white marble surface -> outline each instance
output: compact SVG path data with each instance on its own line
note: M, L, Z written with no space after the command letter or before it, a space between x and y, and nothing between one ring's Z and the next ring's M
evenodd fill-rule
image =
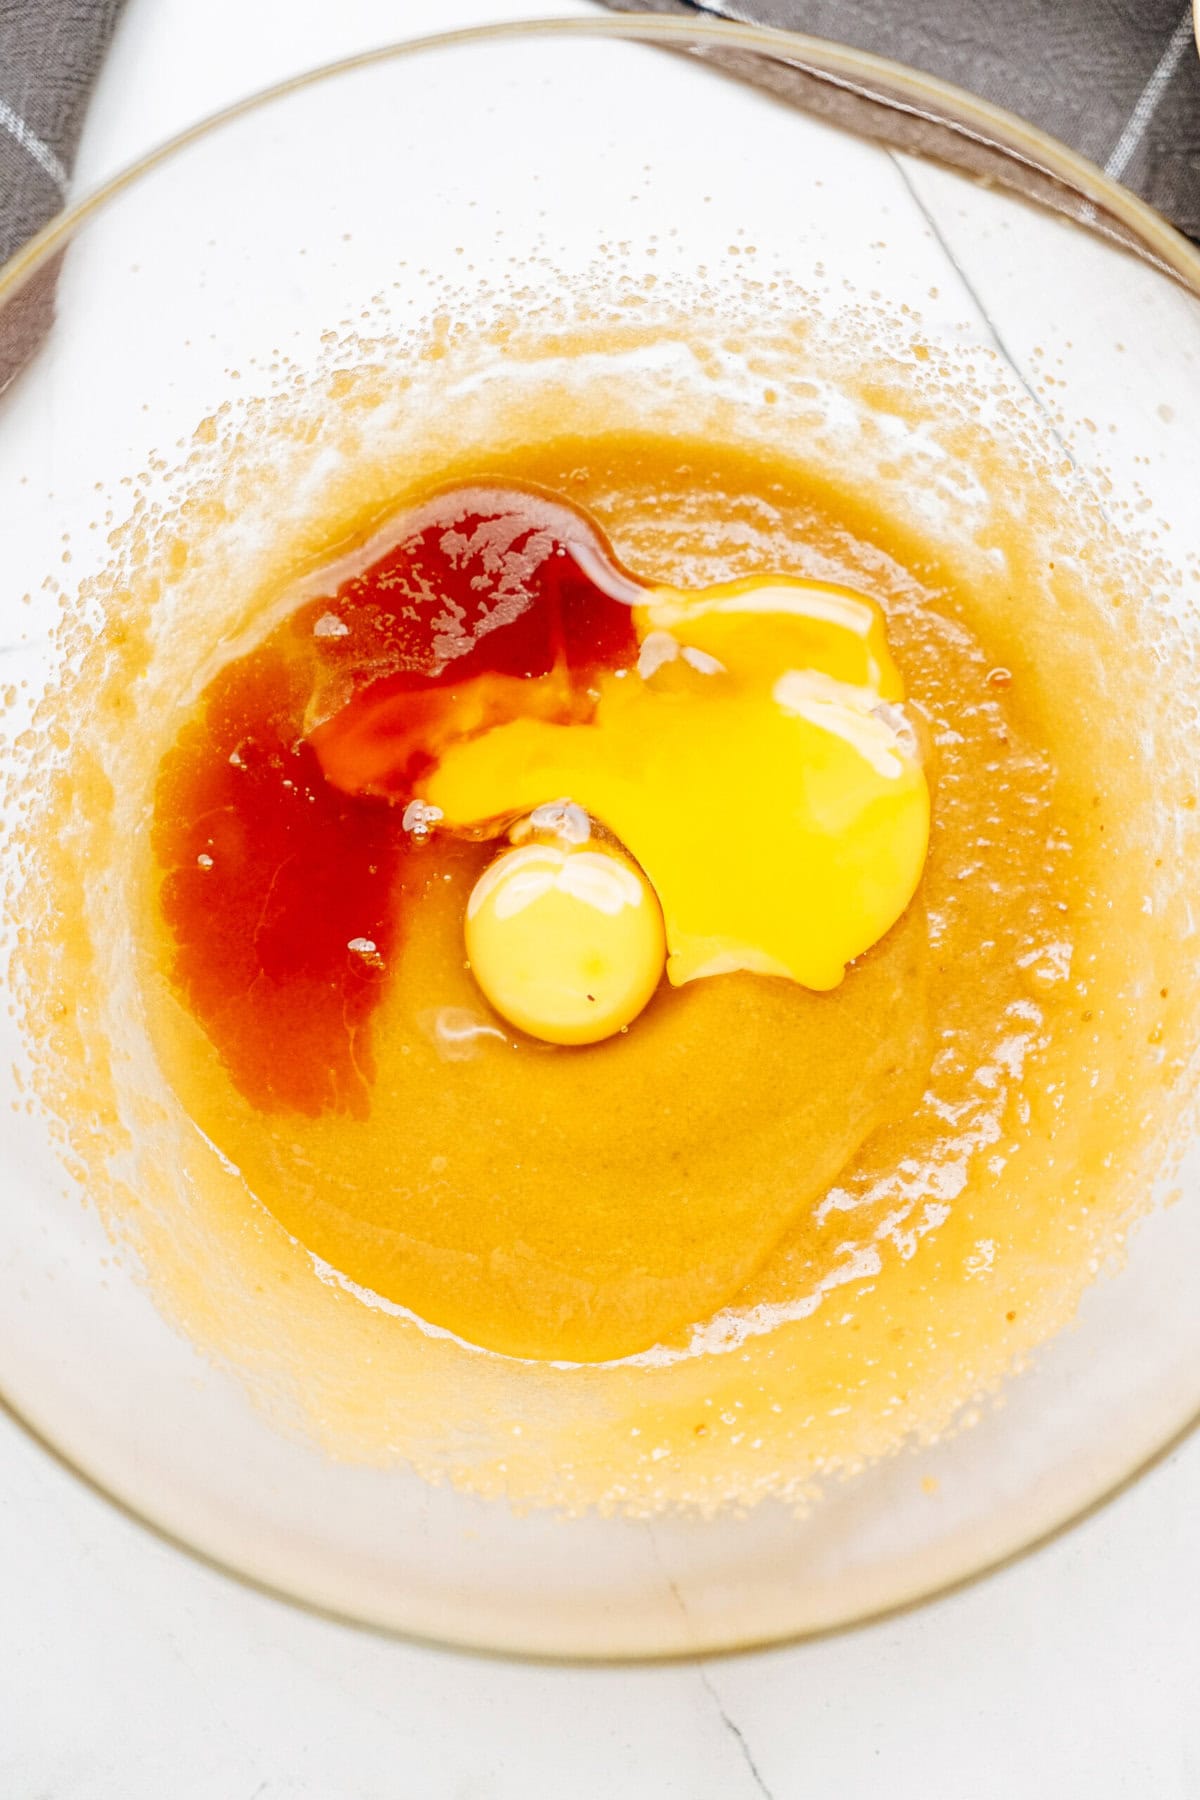
M317 1620L237 1587L149 1538L81 1488L8 1426L0 1426L0 1586L4 1614L0 1674L0 1792L6 1800L532 1800L756 1800L1077 1800L1193 1800L1200 1791L1197 1504L1200 1494L1200 1438L1122 1500L1047 1552L947 1602L837 1640L695 1666L611 1670L510 1665L396 1644Z
M0 1423L0 1800L497 1800L533 1794L659 1800L809 1800L888 1794L890 1800L1191 1799L1200 1793L1200 1546L1200 1440L1193 1441L1116 1504L1052 1548L976 1588L921 1612L835 1641L702 1665L626 1670L558 1669L508 1665L394 1644L316 1620L235 1586L153 1541L75 1483L10 1425ZM289 71L399 35L495 17L588 11L585 1L494 0L206 0L130 0L93 109L78 175L88 185L194 117Z

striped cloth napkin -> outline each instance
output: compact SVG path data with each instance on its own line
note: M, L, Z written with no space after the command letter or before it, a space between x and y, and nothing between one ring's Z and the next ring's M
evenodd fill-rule
M63 205L90 94L123 0L0 0L0 266ZM35 347L49 318L54 271L50 271L0 313L0 387L1 391Z
M89 95L112 33L121 0L0 0L0 266L63 204Z

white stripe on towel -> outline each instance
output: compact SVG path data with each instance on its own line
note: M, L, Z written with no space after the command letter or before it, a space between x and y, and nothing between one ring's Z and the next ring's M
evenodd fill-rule
M1193 12L1190 2L1140 95L1105 165L1105 174L1114 180L1120 180L1128 166L1152 119L1166 88L1176 71L1193 36Z
M67 171L52 149L30 128L22 117L4 100L0 98L0 130L6 131L30 157L51 179L62 193L66 191L69 179Z

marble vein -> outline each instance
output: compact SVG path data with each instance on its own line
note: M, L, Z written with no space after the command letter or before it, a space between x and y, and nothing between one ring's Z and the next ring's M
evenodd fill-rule
M699 1680L712 1701L724 1729L732 1738L736 1744L748 1773L755 1785L757 1792L768 1800L775 1800L756 1763L745 1734L730 1715L710 1677L707 1666L703 1662L698 1665Z

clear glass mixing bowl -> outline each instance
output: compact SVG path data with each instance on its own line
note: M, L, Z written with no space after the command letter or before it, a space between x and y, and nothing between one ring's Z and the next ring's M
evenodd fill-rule
M302 366L327 330L386 288L413 316L436 309L445 273L503 281L505 267L539 258L545 290L609 246L643 273L651 253L679 273L719 267L731 244L754 242L794 272L834 271L896 308L912 303L941 341L994 351L1031 390L1053 368L1057 431L1085 468L1101 446L1117 494L1135 489L1170 527L1180 564L1200 549L1195 469L1200 416L1200 256L1131 196L1023 123L919 75L825 43L746 29L614 18L480 30L395 46L286 84L186 133L59 219L0 275L0 366L33 357L0 401L0 512L4 665L17 719L55 673L53 575L84 580L106 557L101 504L119 516L127 486L230 396L253 390L281 346ZM1088 1290L1077 1326L1049 1344L969 1430L838 1483L802 1518L768 1502L741 1516L565 1519L430 1487L408 1470L338 1463L252 1406L236 1372L175 1332L60 1160L45 1120L19 1084L25 1049L7 1008L0 1021L5 1123L0 1139L0 1390L11 1413L77 1473L153 1529L241 1578L353 1621L464 1646L555 1656L662 1656L752 1645L843 1627L937 1594L1032 1547L1118 1490L1189 1428L1200 1402L1199 1217L1195 1157L1184 1167L1184 1203L1158 1209L1134 1234L1124 1267Z

